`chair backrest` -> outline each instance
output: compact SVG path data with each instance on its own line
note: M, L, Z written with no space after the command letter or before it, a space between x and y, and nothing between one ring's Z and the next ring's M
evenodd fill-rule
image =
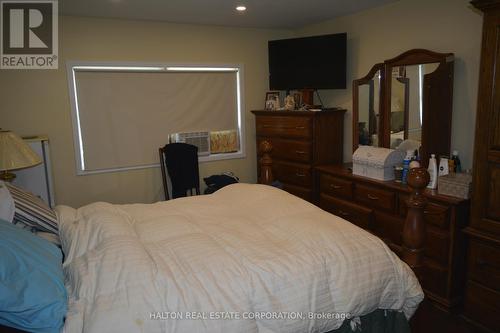
M193 196L193 188L199 196L200 192L198 158L198 148L193 145L182 143L170 143L159 149L160 159L165 196L165 200L169 200L167 176L167 171L172 187L172 198L186 197L188 189Z

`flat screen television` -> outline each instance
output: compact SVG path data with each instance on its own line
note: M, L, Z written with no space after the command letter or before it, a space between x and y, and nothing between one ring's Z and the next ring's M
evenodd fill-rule
M269 65L269 84L271 90L314 89L346 89L346 48L347 34L344 33L326 35L269 41L268 43Z

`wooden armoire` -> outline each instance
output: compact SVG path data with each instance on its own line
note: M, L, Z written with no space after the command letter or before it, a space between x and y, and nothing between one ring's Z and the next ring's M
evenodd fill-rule
M500 328L500 0L475 0L470 3L484 13L483 31L476 125L473 173L473 190L470 226L465 230L468 236L467 279L465 294L464 316L484 331L499 332Z

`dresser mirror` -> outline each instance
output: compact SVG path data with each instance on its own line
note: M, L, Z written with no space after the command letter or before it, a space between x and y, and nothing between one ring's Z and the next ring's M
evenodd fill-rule
M357 149L358 145L362 144L397 149L403 141L408 140L405 146L419 148L422 162L426 167L430 154L443 155L449 155L451 139L451 124L453 89L453 53L438 53L421 49L415 49L406 52L381 64L376 64L366 76L353 82L353 151ZM377 96L370 94L371 85L376 86L375 81L380 84ZM378 108L377 113L375 107L369 107L376 102ZM375 79L375 74L379 76Z
M390 148L396 148L403 140L407 138L407 134L409 109L409 79L403 76L391 76L391 82L392 89L391 91L390 114ZM398 73L402 68L404 71L404 67L398 68Z
M353 120L353 133L355 133L353 140L353 147L357 148L358 145L367 145L379 147L380 125L380 115L382 99L382 95L384 71L384 65L381 63L375 65L365 77L353 81L353 94L354 98L353 107L353 115L356 119Z
M393 67L391 82L390 126L390 148L396 149L401 142L408 139L414 141L415 146L422 142L422 131L424 96L424 88L427 78L439 67L439 63L431 63L427 64L421 64Z

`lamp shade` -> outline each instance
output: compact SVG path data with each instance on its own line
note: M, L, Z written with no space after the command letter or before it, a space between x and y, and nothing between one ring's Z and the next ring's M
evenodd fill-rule
M13 170L20 169L36 165L42 162L40 157L34 152L26 142L13 132L9 131L0 131L0 171Z

